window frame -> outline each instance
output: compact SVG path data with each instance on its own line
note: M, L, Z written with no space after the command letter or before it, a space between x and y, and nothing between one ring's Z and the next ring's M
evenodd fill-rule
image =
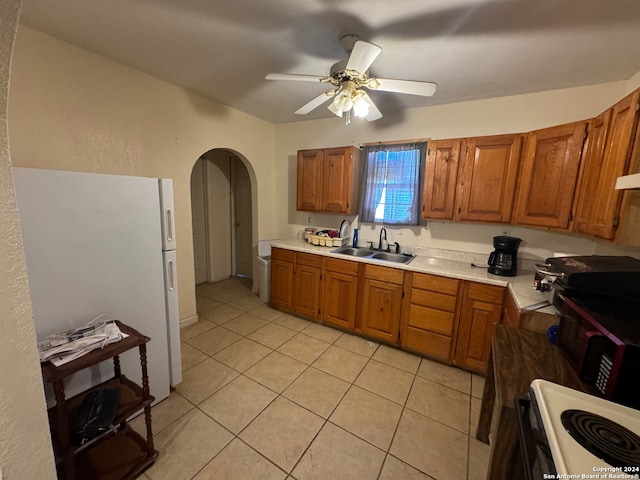
M380 223L389 225L408 226L416 226L423 223L420 214L426 157L428 144L427 140L365 145L362 148L363 164L361 176L360 223ZM388 157L391 155L417 151L417 164L410 167L414 169L412 181L397 184L389 180L389 170L390 162L398 161L406 161L406 159L393 159ZM409 215L409 219L395 216L376 218L376 211L384 207L386 215L388 208L406 208ZM388 197L391 186L391 196L401 190L406 190L407 185L411 186L412 202L389 202ZM373 157L381 152L386 152L386 158L382 160ZM382 180L382 185L377 192L372 183L380 184ZM402 179L402 172L396 178ZM400 187L393 190L394 184ZM382 204L383 195L386 202Z

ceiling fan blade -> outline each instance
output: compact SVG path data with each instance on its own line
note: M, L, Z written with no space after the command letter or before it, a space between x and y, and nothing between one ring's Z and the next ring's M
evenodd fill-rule
M306 104L301 107L295 111L295 114L303 115L307 114L324 103L336 94L334 90L329 90L314 98Z
M414 81L376 78L379 85L375 90L407 94L430 97L435 93L437 85L435 83L429 82Z
M355 42L352 50L345 68L348 70L354 70L360 73L365 73L377 57L382 51L381 47L371 43L359 40Z
M379 119L383 116L375 104L368 95L367 93L361 90L362 94L362 98L369 103L369 108L367 113L364 118L368 121L374 121Z
M295 74L288 74L270 73L265 76L265 80L277 80L294 81L315 82L317 83L322 81L326 77L309 75Z

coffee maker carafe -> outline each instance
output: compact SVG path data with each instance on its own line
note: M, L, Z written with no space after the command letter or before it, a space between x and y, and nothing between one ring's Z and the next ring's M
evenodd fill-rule
M495 250L490 254L488 262L489 265L488 272L492 274L507 276L515 276L517 273L517 249L522 239L506 236L497 236L493 238L493 243Z

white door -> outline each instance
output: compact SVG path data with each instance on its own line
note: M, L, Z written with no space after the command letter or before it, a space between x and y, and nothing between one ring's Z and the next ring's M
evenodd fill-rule
M207 212L205 172L207 160L200 158L194 166L191 177L192 234L193 238L195 283L200 284L208 281L207 226Z
M233 204L234 252L235 275L251 277L252 275L253 258L252 243L252 215L251 192L251 180L247 169L241 160L237 157L231 157Z

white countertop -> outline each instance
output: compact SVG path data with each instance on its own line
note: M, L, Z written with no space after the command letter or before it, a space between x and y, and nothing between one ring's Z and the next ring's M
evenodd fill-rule
M278 240L271 240L271 246L285 249L372 264L422 273L426 273L499 286L508 287L518 307L521 311L539 304L547 299L545 295L532 288L534 273L526 267L515 276L509 277L494 275L487 272L486 268L473 267L471 263L479 255L458 252L428 249L414 249L417 256L408 264L402 264L364 258L353 257L331 252L339 247L314 246L300 239L282 239ZM555 308L551 306L536 309L537 312L555 314Z

